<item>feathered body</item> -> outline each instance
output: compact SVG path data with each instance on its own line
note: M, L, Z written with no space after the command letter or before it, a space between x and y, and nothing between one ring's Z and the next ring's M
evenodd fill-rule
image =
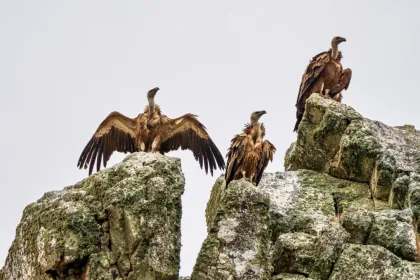
M294 129L296 132L304 113L306 101L312 93L319 93L327 97L329 96L337 101L341 102L342 98L341 91L348 88L351 78L352 73L350 69L343 70L342 63L341 65L342 54L338 50L338 44L346 40L340 37L334 37L332 43L332 47L329 51L323 52L313 57L306 68L302 78L296 103L297 110L296 115L297 120Z
M246 124L242 133L237 135L231 140L231 144L227 154L227 166L225 176L226 188L232 180L237 180L243 178L245 178L256 185L258 185L262 177L264 171L268 164L268 162L273 160L273 156L277 148L267 140L263 140L265 133L265 127L263 123L253 122L255 123Z
M143 113L139 114L136 118L129 118L117 112L111 113L100 125L84 149L79 159L78 164L78 168L87 168L89 165L89 174L91 174L96 161L96 170L100 171L101 161L106 168L107 162L114 151L129 153L140 151L149 152L159 152L164 154L172 150L176 150L180 148L183 150L188 149L192 151L196 160L199 161L200 167L204 166L206 173L210 170L211 175L216 168L224 169L225 165L222 155L206 131L204 125L199 122L195 115L187 114L175 119L171 119L161 113L160 106L154 103L154 95L158 89L154 89L148 92L155 90L153 98L149 98L149 105L145 108Z

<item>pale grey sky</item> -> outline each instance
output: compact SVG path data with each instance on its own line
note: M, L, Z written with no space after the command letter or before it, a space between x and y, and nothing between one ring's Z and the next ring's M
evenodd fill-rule
M156 101L170 118L187 113L197 114L224 155L232 137L241 130L253 110L265 110L269 113L262 118L267 128L267 138L279 149L266 171L282 171L284 153L296 136L292 132L295 119L295 102L302 74L310 58L328 48L332 37L338 35L347 38L347 42L340 45L344 55L343 66L353 68L353 77L349 90L345 92L343 102L352 106L365 116L392 125L412 124L420 127L418 87L420 58L420 1L243 1L197 1L193 0L163 1L58 1L46 0L42 1L0 0L0 82L2 130L0 144L3 148L0 172L2 193L0 202L0 265L3 264L25 206L41 197L45 192L60 189L85 178L88 172L76 169L77 158L101 121L112 111L116 110L130 117L136 116L146 105L146 91L153 87L160 86ZM190 274L202 242L206 236L204 212L211 188L220 171L213 177L205 175L189 151L169 153L181 159L187 185L183 199L181 275ZM123 155L113 154L109 166L121 161Z

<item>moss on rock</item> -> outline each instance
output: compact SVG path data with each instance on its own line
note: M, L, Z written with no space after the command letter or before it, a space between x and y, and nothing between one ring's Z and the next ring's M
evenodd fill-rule
M166 157L159 154L136 153L128 156L122 163L93 175L73 186L67 187L63 190L46 193L42 198L26 207L16 233L16 237L10 249L5 265L0 273L0 280L19 279L103 279L178 279L180 246L181 197L184 190L184 182L179 159Z

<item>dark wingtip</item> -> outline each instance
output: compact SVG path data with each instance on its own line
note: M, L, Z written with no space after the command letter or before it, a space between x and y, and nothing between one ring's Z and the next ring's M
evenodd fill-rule
M80 169L84 168L85 170L87 167L87 160L91 152L92 147L94 143L93 137L85 147L82 152L79 158L77 166Z
M219 150L212 140L210 138L210 145L217 163L217 167L218 166L220 170L224 170L226 167L226 165L223 157Z

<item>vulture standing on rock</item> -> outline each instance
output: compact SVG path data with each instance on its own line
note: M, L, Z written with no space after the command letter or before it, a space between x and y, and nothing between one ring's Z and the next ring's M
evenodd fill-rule
M114 151L126 153L131 153L139 151L150 152L159 152L162 154L181 148L183 150L188 149L192 151L201 168L204 166L206 173L210 170L211 175L218 166L221 170L225 168L225 163L223 157L214 143L206 131L204 125L199 122L195 115L187 114L181 117L175 119L171 119L161 113L160 106L154 103L154 98L159 88L156 87L148 92L147 95L149 105L144 109L144 113L140 114L135 118L129 118L117 112L112 112L99 126L80 156L77 166L86 169L89 165L89 176L92 172L96 161L96 170L100 171L101 161L106 168L107 162Z
M231 141L231 145L228 151L227 156L228 159L225 177L226 188L232 180L237 180L243 178L258 186L264 171L268 164L268 162L273 160L273 155L277 149L267 140L263 140L265 133L265 128L263 124L258 122L262 115L266 114L266 111L256 111L251 114L251 124L246 124L242 133L235 136Z
M338 36L333 38L331 43L332 47L329 51L323 52L312 58L303 75L296 104L297 111L296 116L297 120L294 129L296 131L302 119L304 113L306 101L312 93L318 93L325 97L330 97L341 103L342 98L341 91L348 88L351 79L352 73L351 69L347 69L343 70L341 63L342 54L338 49L339 44L346 41L346 39Z

